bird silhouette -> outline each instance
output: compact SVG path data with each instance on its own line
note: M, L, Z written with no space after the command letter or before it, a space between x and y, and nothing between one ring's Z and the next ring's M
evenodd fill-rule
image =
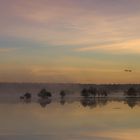
M132 70L128 69L123 70L126 72L132 72Z

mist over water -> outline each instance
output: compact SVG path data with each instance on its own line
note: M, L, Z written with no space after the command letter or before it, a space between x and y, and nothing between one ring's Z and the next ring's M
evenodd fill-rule
M140 135L140 119L139 121L140 113L140 102L139 98L115 98L110 97L102 98L91 98L77 97L67 96L63 98L59 97L55 98L50 98L44 99L34 98L29 101L19 99L20 93L19 95L15 94L14 98L3 98L1 93L0 108L0 139L5 140L13 140L17 139L24 140L32 139L37 140L47 140L45 139L54 140L59 140L57 139L66 140L94 140L92 139L101 140L138 140ZM9 96L11 95L9 92Z

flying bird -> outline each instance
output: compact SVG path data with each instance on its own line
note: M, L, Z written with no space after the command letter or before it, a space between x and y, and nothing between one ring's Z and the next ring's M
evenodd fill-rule
M128 69L123 70L126 72L132 72L132 70Z

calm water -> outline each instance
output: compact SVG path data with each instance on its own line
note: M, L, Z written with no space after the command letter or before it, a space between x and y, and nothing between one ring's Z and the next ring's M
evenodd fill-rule
M11 102L7 101L0 103L0 140L139 140L140 136L140 111L139 100L133 100L127 99L124 101L120 100L106 100L108 99L96 100L72 99L67 101L63 100L59 101L60 100L55 100L51 101L51 100L27 103L23 101Z

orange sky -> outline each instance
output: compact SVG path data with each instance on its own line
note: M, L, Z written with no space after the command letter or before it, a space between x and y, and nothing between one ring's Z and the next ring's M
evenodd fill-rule
M86 83L140 83L140 65L138 61L140 58L140 13L140 0L116 0L118 1L110 0L67 0L44 0L40 1L36 0L0 0L0 17L1 21L0 26L0 82L56 82L67 83L71 82ZM132 69L132 73L126 73L124 69Z

